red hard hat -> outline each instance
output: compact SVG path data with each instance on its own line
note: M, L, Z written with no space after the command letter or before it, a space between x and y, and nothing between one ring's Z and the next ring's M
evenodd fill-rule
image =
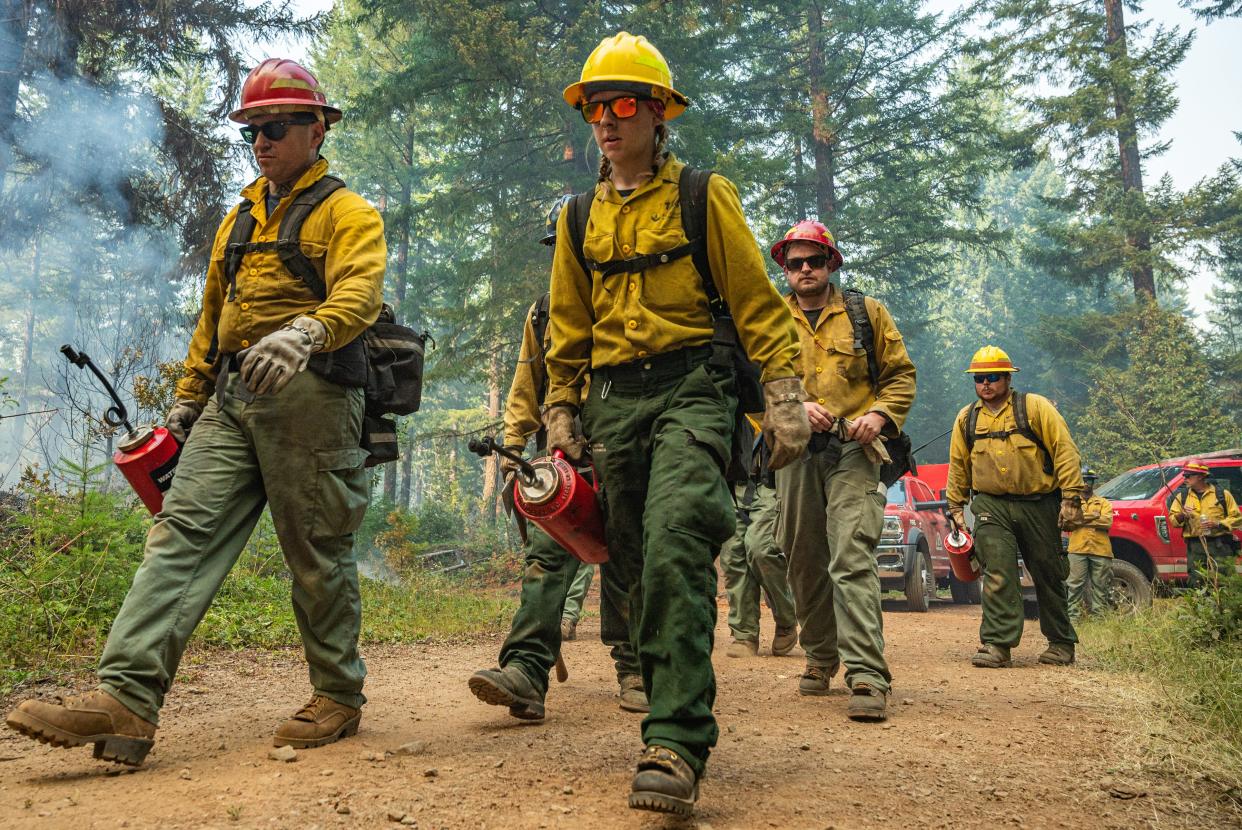
M1182 471L1185 474L1201 474L1206 476L1210 474L1210 469L1201 459L1190 459L1183 464Z
M839 268L843 263L843 258L830 231L820 222L813 220L803 220L791 228L782 239L773 245L771 249L771 255L778 265L785 266L785 249L794 242L806 242L824 247L831 255L831 269Z
M238 123L246 123L245 113L255 108L279 106L286 107L303 107L309 110L321 110L327 124L337 123L342 117L341 110L327 105L327 100L316 78L301 65L291 60L276 58L268 58L251 71L243 85L239 108L230 113L229 118Z

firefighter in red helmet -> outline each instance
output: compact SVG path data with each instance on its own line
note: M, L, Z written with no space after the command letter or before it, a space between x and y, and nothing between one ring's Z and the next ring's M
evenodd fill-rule
M8 726L39 741L65 747L95 743L96 758L138 766L152 747L158 716L187 643L267 506L293 578L292 598L313 687L312 699L276 730L274 744L306 748L324 745L358 731L365 669L357 644L361 620L358 577L351 541L368 504L369 490L360 445L366 365L360 335L379 315L386 254L382 222L376 210L332 176L319 152L328 126L341 118L311 73L291 60L267 59L249 74L233 119L251 148L261 176L242 190L243 202L226 216L215 236L199 317L166 426L183 445L176 475L147 539L145 555L100 658L98 689L54 703L26 700L7 717Z

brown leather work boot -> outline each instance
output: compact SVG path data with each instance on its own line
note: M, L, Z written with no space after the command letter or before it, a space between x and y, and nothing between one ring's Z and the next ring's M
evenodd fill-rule
M795 624L787 628L777 627L771 646L772 656L783 656L788 654L798 642L798 630Z
M847 715L851 720L860 721L882 721L886 719L886 693L865 683L858 683L851 689L851 695L847 710Z
M628 674L618 678L619 688L618 696L620 708L626 711L640 713L649 713L651 708L643 686L642 678L638 675Z
M40 742L59 747L74 747L94 743L93 758L134 766L140 765L152 747L156 725L137 716L106 691L99 689L84 694L60 698L54 703L33 699L24 701L7 716L6 723L10 728Z
M537 690L524 672L515 665L510 665L502 668L479 670L468 679L469 690L480 700L491 705L507 706L511 715L517 718L527 720L542 720L545 716L545 696Z
M833 673L822 667L807 665L799 680L799 694L806 696L825 696L829 694L830 681Z
M992 644L982 644L977 650L971 661L973 666L983 668L1009 668L1012 664L1011 656L1009 647Z
M320 694L314 694L310 701L306 704L277 730L273 738L273 746L289 746L301 749L319 747L356 734L360 723L361 714L359 709L344 705Z
M688 816L692 815L699 791L697 778L691 767L674 751L663 746L653 745L645 748L638 763L628 802L630 808Z
M1048 648L1039 655L1038 662L1044 664L1064 666L1073 664L1075 659L1075 649L1072 643L1050 643Z
M726 656L733 658L743 658L756 656L758 652L758 645L757 641L751 640L741 640L734 638L726 650Z

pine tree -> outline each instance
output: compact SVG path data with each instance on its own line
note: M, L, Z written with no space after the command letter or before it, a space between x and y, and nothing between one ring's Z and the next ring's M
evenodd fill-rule
M1101 364L1090 372L1094 387L1076 436L1085 458L1105 476L1169 457L1199 453L1239 445L1239 427L1226 414L1220 389L1213 383L1210 366L1195 332L1181 315L1164 309L1151 302L1142 300L1123 313L1125 324L1106 347L1123 355L1124 363L1120 369Z

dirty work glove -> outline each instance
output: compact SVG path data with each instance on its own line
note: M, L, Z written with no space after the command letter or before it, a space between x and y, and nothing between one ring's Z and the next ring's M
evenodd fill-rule
M518 472L519 468L516 462L502 455L498 456L499 462L499 469L506 486L513 476ZM523 453L526 448L522 445L506 445L505 449L513 452L519 454Z
M864 453L870 462L881 465L891 463L892 459L885 446L881 436L877 436L871 442L863 444ZM835 426L839 436L843 442L849 440L848 436L853 428L854 421L843 417L837 419Z
M1058 524L1061 530L1073 530L1082 526L1084 522L1081 501L1078 497L1062 498Z
M811 429L806 411L802 403L807 397L801 380L795 376L768 381L764 385L765 411L762 423L763 436L771 450L770 469L777 470L799 459L805 451L811 434Z
M298 318L292 323L264 337L247 351L240 367L241 376L248 389L255 394L275 394L281 391L296 374L304 370L311 355L323 348L326 337L326 331L320 322L312 318L303 316Z
M958 530L966 531L966 522L964 516L964 510L960 507L951 507L949 510L949 514L952 521Z
M586 442L578 432L575 423L575 408L565 404L559 404L548 407L543 414L542 421L547 437L547 445L549 452L556 449L562 450L571 462L576 462L581 458Z
M203 405L194 400L184 399L178 399L170 410L166 418L165 426L178 444L184 444L186 440L194 422L199 418L203 410Z

